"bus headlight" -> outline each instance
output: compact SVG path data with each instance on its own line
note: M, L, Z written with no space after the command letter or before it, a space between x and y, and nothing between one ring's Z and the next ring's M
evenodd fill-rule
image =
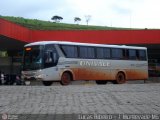
M40 74L35 76L36 78L37 79L41 79L45 78L46 75L44 74Z

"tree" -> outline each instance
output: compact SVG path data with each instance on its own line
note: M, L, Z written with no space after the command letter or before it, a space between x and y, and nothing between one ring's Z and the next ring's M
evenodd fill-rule
M54 15L56 16L54 16L50 19L56 22L56 23L61 21L63 18L60 16Z
M77 17L75 17L74 20L74 22L78 24L81 20L81 18Z
M86 17L85 15L87 26L91 18L91 15L86 15Z

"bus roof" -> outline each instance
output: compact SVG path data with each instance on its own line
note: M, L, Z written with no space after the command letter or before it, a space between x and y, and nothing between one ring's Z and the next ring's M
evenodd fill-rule
M52 44L67 45L77 45L81 46L81 45L85 46L89 46L104 47L119 48L123 48L136 49L148 49L145 47L139 47L135 46L121 45L116 45L102 44L87 43L74 42L62 41L38 41L40 42L36 42L30 43L25 45L25 47L36 45L43 45Z

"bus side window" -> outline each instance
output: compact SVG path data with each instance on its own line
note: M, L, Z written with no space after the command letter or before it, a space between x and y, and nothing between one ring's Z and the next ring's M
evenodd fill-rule
M139 60L141 59L140 56L139 50L136 50L136 59Z
M111 51L112 55L112 59L114 59L118 60L123 59L123 50L119 48L112 48L112 53Z
M46 51L44 54L44 66L45 68L49 67L53 67L53 66L57 65L58 60L58 56L56 52L54 51Z
M126 59L129 59L129 51L130 50L126 49L126 55L125 53Z
M44 58L44 67L46 68L54 66L53 52L51 51L47 51L46 53L45 51Z
M110 59L111 57L111 49L109 48L103 48L99 47L97 48L96 49L96 56L97 54L96 58L99 59Z
M46 51L48 52L45 52L44 58L46 59L44 60L46 64L47 63L52 63L53 61L52 55L53 56L52 54L54 54L50 51Z
M53 60L54 64L56 64L58 60L57 58L59 57L57 55L54 51L53 56Z
M142 60L146 60L146 54L145 50L139 50L139 59Z
M72 45L61 45L61 49L63 52L65 56L65 57L70 58L78 58L78 53L77 46L72 46L74 45L70 46Z
M137 58L136 50L132 49L129 49L129 59L132 60L136 60Z
M79 56L80 58L89 59L95 59L95 48L93 47L84 46L80 46L79 49Z
M126 50L124 49L122 49L122 54L123 58L122 59L126 60L127 58L126 54Z

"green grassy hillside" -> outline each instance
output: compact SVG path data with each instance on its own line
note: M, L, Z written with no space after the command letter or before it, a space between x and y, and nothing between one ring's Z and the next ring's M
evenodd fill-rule
M122 30L120 29L124 30L131 29L129 28L119 28L113 27L101 26L81 25L74 24L58 23L48 21L44 21L35 19L28 19L20 17L4 16L0 16L0 18L2 18L13 22L17 24L19 24L30 29L39 30Z

